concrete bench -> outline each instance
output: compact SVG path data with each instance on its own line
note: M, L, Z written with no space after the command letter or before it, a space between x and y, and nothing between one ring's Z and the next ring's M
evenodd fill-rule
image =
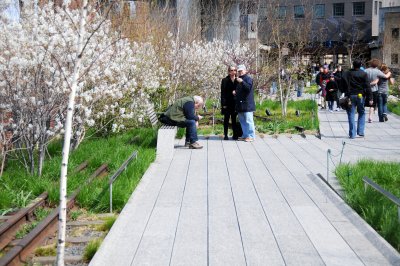
M150 103L147 109L147 114L149 118L153 128L157 128L158 126L157 143L156 156L156 160L172 159L174 151L174 142L177 131L177 127L168 125L162 124L158 121L158 116L154 109L154 106Z

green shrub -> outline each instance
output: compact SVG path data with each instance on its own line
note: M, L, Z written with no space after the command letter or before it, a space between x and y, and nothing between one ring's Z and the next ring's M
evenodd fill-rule
M400 252L400 224L398 220L397 206L383 195L369 187L365 192L362 179L365 175L383 188L396 196L400 198L400 163L394 162L380 162L367 160L363 160L353 165L348 164L339 166L336 170L336 174L341 184L345 191L345 201L358 213L383 237Z
M98 228L100 231L104 231L108 232L110 230L117 218L117 216L112 216L110 217L106 217L103 224L98 227Z
M101 245L102 241L102 239L95 239L91 241L90 241L87 246L86 246L84 251L83 258L85 262L89 262L94 256L97 251Z

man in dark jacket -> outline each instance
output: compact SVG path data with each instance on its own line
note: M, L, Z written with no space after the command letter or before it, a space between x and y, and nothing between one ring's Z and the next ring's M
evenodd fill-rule
M243 134L237 139L242 140L248 142L252 142L255 138L255 129L253 117L253 113L255 110L253 83L251 77L247 75L247 71L245 65L238 65L238 73L239 77L236 79L238 83L237 89L234 93L236 96L236 110L238 114L239 119Z
M165 113L161 115L160 120L164 124L186 128L186 137L185 146L191 149L199 149L204 148L198 142L197 129L199 120L202 119L202 116L196 115L195 111L199 109L203 106L203 101L202 97L198 96L191 97L186 97L179 99L167 109Z
M222 79L221 86L221 111L224 116L224 140L229 140L228 135L229 119L231 119L232 125L233 135L233 139L236 140L238 139L238 129L236 121L237 114L235 110L235 98L232 91L235 91L238 84L236 77L237 72L236 67L232 66L228 66L228 76Z
M344 81L346 90L345 94L350 98L351 104L347 110L348 119L349 123L349 136L351 139L355 138L356 134L362 137L364 136L365 122L365 110L364 106L366 97L368 99L372 99L372 93L368 77L366 72L360 70L361 64L360 60L356 59L353 63L353 68L345 73L343 81ZM355 112L357 108L358 117L357 128L355 122ZM372 104L373 100L369 102Z

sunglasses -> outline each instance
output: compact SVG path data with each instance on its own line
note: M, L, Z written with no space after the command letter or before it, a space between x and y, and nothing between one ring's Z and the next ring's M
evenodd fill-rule
M238 71L235 69L231 69L228 71Z

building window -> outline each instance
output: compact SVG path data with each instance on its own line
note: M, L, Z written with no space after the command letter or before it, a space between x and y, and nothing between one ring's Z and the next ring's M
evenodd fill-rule
M365 2L353 2L353 15L356 16L361 16L365 15Z
M286 6L279 6L278 9L278 19L282 19L286 18L287 8Z
M267 20L268 11L268 7L266 5L262 5L261 3L259 12L258 17L259 15L259 20Z
M294 8L294 18L304 18L305 16L304 6L302 5L295 5Z
M339 17L343 17L344 15L344 10L345 4L343 3L334 3L333 6L333 16Z
M250 14L256 14L257 12L257 5L255 1L249 1L248 4L247 9L247 13Z
M314 5L314 17L317 18L324 18L325 16L325 5L323 4L318 4Z
M392 28L392 39L394 39L398 40L399 38L399 28Z
M391 64L394 65L395 65L399 64L399 55L395 53L392 53L391 56Z

